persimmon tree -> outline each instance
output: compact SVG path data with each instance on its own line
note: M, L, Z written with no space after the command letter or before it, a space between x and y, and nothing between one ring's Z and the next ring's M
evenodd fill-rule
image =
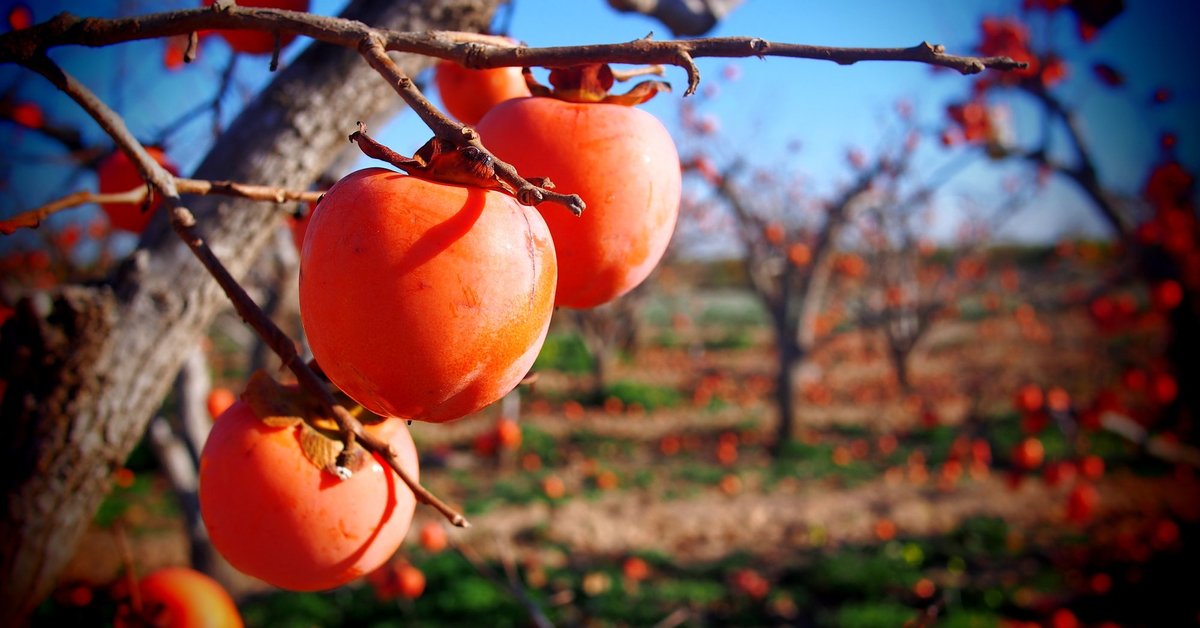
M1087 118L1086 101L1070 83L1129 99L1152 120L1173 101L1172 84L1157 85L1147 93L1136 93L1119 66L1092 51L1114 21L1120 20L1125 3L1090 0L1071 2L1036 0L1022 3L1008 14L982 18L975 46L981 54L1002 54L1027 62L1025 67L1013 73L976 80L966 97L948 106L944 142L967 151L978 151L997 161L1026 164L1042 183L1054 178L1075 189L1115 239L1118 253L1113 278L1091 290L1090 313L1102 332L1110 333L1151 318L1163 321L1168 332L1159 363L1130 366L1154 372L1163 384L1150 413L1138 413L1143 427L1163 419L1158 427L1177 431L1176 436L1193 442L1197 434L1191 424L1198 412L1200 378L1200 326L1200 248L1200 228L1196 219L1194 175L1175 153L1180 137L1172 130L1141 129L1142 134L1159 134L1160 156L1140 175L1143 182L1138 192L1123 190L1113 179L1114 172L1102 168L1094 121ZM1015 138L996 133L996 110L1004 105L1021 118L1017 127L1032 130ZM1126 292L1131 289L1141 293L1146 306L1139 308ZM1077 37L1055 39L1051 34L1073 29ZM1147 436L1141 427L1133 432L1139 440Z
M743 252L743 264L752 290L762 303L774 333L776 356L775 403L779 418L774 446L776 451L793 437L795 428L794 387L797 368L830 336L839 315L832 309L831 286L840 275L861 278L867 267L861 256L845 248L845 241L860 215L878 206L895 202L895 185L907 174L915 142L905 140L884 147L869 163L865 157L854 159L850 180L828 198L807 195L801 190L798 173L781 173L748 167L742 156L735 155L720 165L702 150L684 158L685 168L707 187L707 200L695 199L698 203L710 203L728 211Z
M936 321L957 310L959 299L980 288L989 271L988 248L995 244L994 233L1028 198L1029 194L1009 194L999 206L987 208L985 215L964 218L953 241L941 245L922 234L929 231L928 221L935 193L965 167L977 162L969 158L954 158L901 197L874 206L865 211L858 232L858 243L867 268L862 288L850 300L852 328L878 331L901 393L915 392L909 364L914 351ZM1017 291L1018 280L1014 270L1008 269L999 282L1006 291Z
M434 140L410 160L359 139L364 151L417 175L507 194L526 205L548 205L561 212L583 212L588 200L517 169L493 155L472 129L451 121L426 99L411 78L438 58L475 68L511 66L569 68L603 63L662 64L683 68L690 94L701 80L693 57L783 56L849 63L872 60L929 63L968 73L1019 66L1008 57L957 57L927 43L900 49L838 48L776 43L754 38L717 38L676 41L641 40L618 44L552 48L514 47L474 33L485 29L496 3L488 0L406 1L357 0L337 19L286 10L245 8L225 0L209 7L117 19L81 18L66 14L0 34L0 62L18 65L47 81L80 106L134 165L146 184L113 198L86 192L51 201L4 221L4 229L36 228L47 215L85 202L120 201L143 203L153 196L163 201L133 251L99 282L54 286L18 294L0 335L5 506L0 525L6 543L0 553L0 614L19 623L47 593L108 488L107 478L135 446L185 358L223 304L228 303L278 356L308 399L304 422L319 422L333 451L322 482L352 476L367 452L391 467L421 502L431 504L460 526L466 519L424 489L403 468L388 444L364 429L358 408L329 386L318 366L304 360L291 340L264 314L239 283L278 225L281 200L316 200L307 187L324 172L357 120L375 120L405 103L430 127ZM318 40L288 65L238 114L189 178L177 177L157 163L115 110L53 60L53 50L62 46L108 46L147 38L185 37L184 61L194 54L199 31L263 31L273 35L272 67L278 63L278 44L293 34ZM844 212L857 195L852 187L838 207ZM892 168L880 162L871 172Z

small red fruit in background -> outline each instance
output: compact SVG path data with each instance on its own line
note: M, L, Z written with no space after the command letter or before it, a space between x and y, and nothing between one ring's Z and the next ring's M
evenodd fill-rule
M1152 301L1155 308L1162 312L1168 312L1179 306L1183 299L1184 294L1180 283L1174 280L1169 279L1159 282L1154 285L1152 293Z
M565 494L565 484L558 476L551 475L544 478L541 483L542 489L546 497L553 500L562 498Z
M743 568L734 572L732 576L734 589L747 596L757 599L761 599L766 597L770 590L770 583L761 575L756 571L750 568Z
M466 416L503 397L527 374L545 339L552 312L557 269L550 232L538 212L499 192L433 182L372 167L348 175L328 190L313 214L301 252L299 294L302 322L315 358L336 386L375 414L443 423Z
M1030 437L1023 440L1014 448L1012 455L1013 464L1018 468L1024 470L1031 470L1041 465L1044 457L1044 448L1042 443L1039 439Z
M419 543L427 552L436 553L440 552L446 548L448 544L448 538L447 533L443 525L437 522L430 521L424 524L421 529L419 535Z
M426 579L424 574L421 570L402 559L397 559L382 566L368 575L367 580L374 590L377 597L382 600L391 600L399 597L407 599L415 599L423 594L426 584Z
M410 564L405 563L396 569L397 586L397 590L400 596L407 599L415 599L423 594L426 584L426 579L422 571Z
M1078 465L1079 470L1085 479L1096 480L1103 476L1105 469L1105 464L1103 459L1095 455L1088 455L1081 459Z
M123 151L118 150L101 162L97 170L99 182L98 188L101 194L113 194L125 192L146 185L136 168ZM161 203L160 199L151 200L148 211L142 211L142 203L101 203L100 207L108 217L112 228L135 233L142 233ZM170 172L177 175L178 170L161 149L154 147L146 147L147 151L151 157Z
M18 124L27 128L34 129L41 128L45 122L44 114L40 106L35 103L29 102L23 102L13 106L10 112L11 119Z
M1044 395L1041 389L1035 384L1027 384L1020 388L1014 398L1014 405L1018 411L1029 413L1041 410L1044 402Z
M243 622L235 604L224 588L209 576L189 568L179 567L166 567L153 572L143 577L137 585L142 607L142 615L136 616L128 606L123 606L114 623L118 628L141 626L168 626L172 628L241 628Z
M507 450L514 450L520 447L522 440L522 433L519 424L513 419L503 417L497 420L496 427L496 437L498 445Z
M34 19L33 14L29 7L24 3L15 3L9 10L6 17L9 26L13 31L25 29L33 25Z
M468 69L453 61L443 60L436 67L434 80L442 102L447 112L462 123L474 126L490 110L502 102L531 95L520 67L505 67L485 69Z
M645 580L649 575L649 565L642 559L636 556L627 558L622 565L622 573L626 579L635 582Z
M1067 506L1067 519L1073 522L1080 523L1084 522L1091 518L1099 501L1099 495L1095 487L1088 483L1081 483L1076 485L1068 495Z
M206 403L207 409L210 415L214 420L222 414L237 401L237 397L231 390L221 387L214 387L210 391L206 399Z
M246 54L263 55L272 53L275 48L275 36L273 32L257 30L222 30L218 32L233 50ZM310 4L310 0L238 0L238 6L249 8L269 8L308 12ZM279 41L280 48L286 46L296 37L295 33L281 31ZM204 0L203 6L213 6L214 0Z

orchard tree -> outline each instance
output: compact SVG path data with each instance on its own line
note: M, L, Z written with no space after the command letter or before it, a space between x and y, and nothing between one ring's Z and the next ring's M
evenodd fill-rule
M957 310L959 300L978 289L989 272L988 251L995 244L994 233L1029 199L1030 193L1008 193L998 207L967 211L953 241L940 245L923 234L929 232L935 193L966 167L977 162L969 157L953 159L900 198L869 208L857 229L860 247L867 266L865 285L851 297L852 328L878 330L901 392L914 392L909 363L914 351L936 321ZM999 274L1001 287L1007 292L1015 292L1020 284L1015 270L1007 269Z
M108 479L138 442L188 354L227 301L280 359L292 383L258 373L216 426L205 447L199 502L217 547L241 569L295 589L335 587L385 559L406 531L412 509L390 508L376 524L378 546L354 553L364 562L314 566L312 550L353 550L311 535L309 501L270 470L289 460L342 496L334 512L372 511L385 490L434 506L456 525L466 520L420 486L403 418L438 422L460 418L510 391L536 356L555 300L567 306L590 307L632 289L655 264L639 259L635 273L603 272L603 288L564 293L564 279L582 274L561 252L587 251L588 230L563 238L557 230L614 228L587 215L605 216L602 187L617 193L643 184L619 153L584 163L569 128L535 124L559 115L553 107L600 107L520 98L495 109L505 111L504 125L481 119L479 132L449 118L428 101L411 78L438 58L473 68L548 67L559 98L634 104L661 89L652 82L621 96L605 96L613 78L604 63L663 64L683 68L689 95L700 80L694 57L784 56L850 63L869 60L917 61L970 73L1019 65L1005 57L958 57L926 43L903 49L827 48L739 37L550 48L527 47L477 33L486 29L497 2L486 0L356 0L336 19L291 10L248 8L221 0L207 7L122 18L81 18L65 13L35 25L27 12L9 15L11 30L0 36L0 61L41 77L67 96L107 134L141 180L124 192L85 192L53 200L3 221L4 232L37 227L50 214L85 202L130 203L143 212L159 202L134 250L97 281L23 288L11 296L0 338L5 502L0 527L5 543L0 554L0 615L19 624L45 596L108 489ZM108 46L152 38L182 37L182 60L193 58L202 31L222 31L230 46L279 61L279 48L298 34L315 40L242 109L188 178L177 176L131 133L121 114L55 61L53 51L62 46ZM351 174L327 190L313 218L301 258L300 302L316 363L307 360L239 285L279 225L281 203L319 198L308 187L327 171L348 136L367 154L409 173L375 169ZM505 295L487 275L452 295L440 289L397 305L401 334L380 341L379 310L395 306L401 286L369 257L337 260L342 272L318 272L308 259L369 246L338 246L339 239L371 233L375 250L408 250L407 263L475 277L483 264L529 290ZM430 127L433 139L410 158L375 142L356 121L374 121L395 112L401 100ZM413 380L459 379L467 383L440 397L413 397L408 380L375 385L398 360L361 349L371 342L405 351L401 370ZM262 561L260 538L237 531L263 522L246 497L283 500L271 515L293 551ZM493 316L513 325L472 336L470 323L430 314L448 306L473 315L496 302L515 309ZM879 161L830 208L847 212L872 177L896 167ZM553 164L526 160L515 147L536 140L557 152ZM355 473L366 464L391 468L385 489L361 490L371 473ZM29 109L8 108L11 117L30 129L42 125ZM452 359L445 347L472 352L478 364ZM305 454L277 434L282 428L296 434ZM823 251L834 234L826 227L812 247ZM631 241L647 236L632 223L621 225ZM252 440L254 456L229 455ZM627 125L634 118L624 114L605 125ZM430 277L415 277L415 287L431 286ZM586 176L564 169L583 162ZM523 251L506 265L503 251ZM530 86L535 95L551 95L549 88ZM449 246L462 256L438 255ZM814 316L788 311L785 319Z
M742 249L744 266L751 288L766 310L774 334L776 353L775 401L779 419L774 447L777 452L794 434L794 383L797 369L836 326L837 313L832 310L831 287L839 275L861 279L866 268L863 258L843 246L860 213L895 201L895 185L907 173L915 142L902 136L900 141L883 149L869 162L860 154L851 159L852 179L830 198L809 197L802 191L799 178L792 173L776 173L750 169L740 156L718 167L711 156L701 152L685 160L686 167L710 188L712 198L700 203L713 203L729 211Z
M1194 420L1200 407L1200 332L1200 227L1196 217L1194 175L1176 155L1178 142L1195 140L1170 129L1160 132L1160 157L1140 174L1143 182L1138 199L1123 191L1102 172L1094 129L1098 121L1085 119L1086 91L1106 91L1130 99L1138 109L1154 114L1172 106L1176 86L1162 83L1146 93L1134 93L1121 68L1091 50L1121 18L1125 4L1119 0L1025 1L1008 15L983 17L976 46L981 54L1003 54L1026 63L1022 70L976 79L969 96L948 106L944 143L984 152L993 160L1021 162L1032 167L1043 182L1055 177L1075 188L1116 239L1121 269L1114 277L1136 277L1147 305L1141 312L1117 305L1117 294L1126 287L1119 281L1096 287L1089 309L1100 330L1110 332L1150 316L1165 321L1168 332L1161 365L1138 365L1154 372L1162 384L1153 404L1179 437L1195 441ZM1006 107L1016 119L1014 127L1033 131L1020 137L997 133L997 108ZM1175 81L1190 80L1185 70L1175 74ZM1070 28L1076 37L1061 37ZM1147 416L1140 422L1150 423L1157 419Z

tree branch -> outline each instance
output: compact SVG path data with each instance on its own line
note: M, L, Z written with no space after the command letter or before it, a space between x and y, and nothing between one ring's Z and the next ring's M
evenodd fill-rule
M317 202L324 191L304 191L227 181L212 181L174 177L176 189L181 194L204 195L221 195L275 203L298 202ZM80 191L58 198L43 205L0 221L0 234L10 234L20 228L37 228L45 218L57 212L91 203L144 203L150 190L144 185L124 192L104 194L90 191Z
M915 62L953 69L963 74L977 74L985 69L1012 70L1026 66L1008 57L982 57L947 54L943 45L923 43L904 48L837 47L773 42L754 37L729 37L655 41L648 38L615 44L534 48L499 45L480 39L477 34L450 31L402 32L372 28L358 21L283 10L232 6L221 10L205 8L165 12L127 18L82 18L66 13L29 28L0 35L0 62L19 62L42 53L47 48L65 45L104 46L124 42L177 35L212 29L248 29L295 33L349 48L358 48L365 39L379 38L387 51L408 52L457 61L469 69L514 66L558 67L593 63L670 64L689 70L689 94L694 91L700 77L688 60L698 57L764 57L771 56L831 61L845 66L863 61Z
M497 177L512 188L515 197L523 204L536 205L548 201L561 204L577 215L581 214L585 207L583 200L576 194L561 194L535 185L521 176L512 165L499 159L484 147L474 130L450 119L428 101L410 78L404 75L386 53L380 39L366 36L359 47L360 52L370 65L381 74L384 78L433 131L435 136L461 146L471 146L490 158Z

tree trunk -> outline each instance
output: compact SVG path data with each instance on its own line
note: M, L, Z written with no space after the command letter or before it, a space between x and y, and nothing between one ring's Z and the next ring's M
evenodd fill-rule
M797 345L781 331L777 329L778 368L775 391L776 403L779 416L775 441L772 447L772 454L777 457L783 449L793 438L795 429L793 377L797 365L803 357L803 353Z
M7 383L0 406L0 466L5 498L0 519L0 618L19 626L50 590L110 486L110 474L133 449L170 386L188 350L196 344L225 300L219 288L171 231L164 212L159 212L138 249L106 285L65 287L49 299L22 301L0 336L0 378ZM217 142L195 174L199 178L239 180L298 188L308 187L343 147L356 120L372 120L399 107L398 95L352 50L317 43L311 46L249 105ZM208 198L186 199L214 252L236 277L242 277L280 222L274 205ZM479 30L486 27L497 0L356 0L343 15L380 27L411 31L436 29ZM412 76L432 61L424 57L399 58L400 66Z

